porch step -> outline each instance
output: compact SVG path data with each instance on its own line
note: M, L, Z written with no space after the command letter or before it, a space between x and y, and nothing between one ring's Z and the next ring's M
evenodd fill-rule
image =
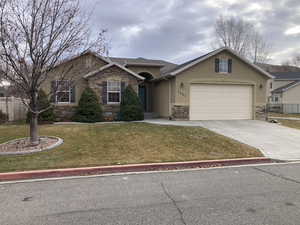
M159 117L157 113L151 112L145 112L144 115L144 119L149 119L158 118Z

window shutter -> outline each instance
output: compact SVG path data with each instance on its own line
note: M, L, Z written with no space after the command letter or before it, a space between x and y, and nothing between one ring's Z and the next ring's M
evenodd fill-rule
M121 102L123 102L123 95L126 87L126 83L125 82L121 82Z
M216 58L215 61L215 72L218 73L219 73L219 62L220 62L219 58Z
M107 81L104 81L102 84L102 97L101 95L102 99L102 104L107 104Z
M76 87L74 83L71 83L71 103L75 103L76 101Z
M56 95L55 91L56 87L56 81L51 81L51 91L50 95L51 93L50 101L51 103L55 103Z
M232 59L228 59L228 73L232 73Z

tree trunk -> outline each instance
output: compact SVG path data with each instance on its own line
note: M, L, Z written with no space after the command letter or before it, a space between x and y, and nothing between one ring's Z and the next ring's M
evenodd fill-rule
M38 129L38 114L34 113L33 112L30 120L30 142L32 146L37 145L39 144Z
M37 99L37 93L33 93L31 101L30 108L31 108L33 112L31 112L30 125L30 144L34 146L39 144L38 129L38 115L37 110L38 112Z

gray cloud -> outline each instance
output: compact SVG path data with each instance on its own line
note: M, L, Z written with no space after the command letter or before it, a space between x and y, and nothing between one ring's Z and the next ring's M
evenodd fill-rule
M221 14L240 16L254 23L272 45L272 63L279 63L299 52L300 32L298 33L287 35L286 31L300 24L300 0L184 0L112 0L108 1L104 0L84 0L81 8L87 11L93 10L91 21L91 28L107 28L109 31L109 38L111 41L111 48L110 55L115 56L142 57L157 58L180 62L196 57L212 49L211 44L214 37L213 30L215 19Z

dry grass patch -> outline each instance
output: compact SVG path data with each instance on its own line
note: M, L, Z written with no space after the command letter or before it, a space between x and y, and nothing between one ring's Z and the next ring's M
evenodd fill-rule
M290 120L279 120L280 123L284 126L286 126L292 128L300 129L300 121Z
M60 168L107 165L140 163L205 160L250 157L257 157L262 156L260 152L253 148L212 132L206 129L198 127L187 127L165 126L154 125L142 123L123 123L121 124L85 125L45 125L40 127L40 131L41 135L55 136L63 138L65 143L53 151L24 156L18 156L0 157L0 172L11 171L17 171L37 169ZM0 143L16 138L20 138L28 135L28 127L24 125L12 125L8 126L0 126Z
M289 117L294 118L300 118L300 114L289 114L275 113L269 113L268 116L271 117L284 117L291 118Z

